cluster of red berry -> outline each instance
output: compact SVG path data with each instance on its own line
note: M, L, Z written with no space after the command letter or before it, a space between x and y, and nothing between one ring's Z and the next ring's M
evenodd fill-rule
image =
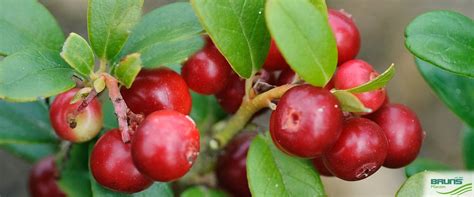
M90 160L90 166L91 172L97 182L110 189L121 192L132 193L144 190L151 185L153 181L167 182L178 179L188 172L198 155L200 149L199 132L193 120L188 115L191 109L191 97L187 84L178 73L166 68L157 68L159 69L142 70L137 77L131 89L122 88L121 93L125 102L133 113L145 115L145 119L141 121L132 134L130 143L124 143L119 129L113 129L107 132L99 138L92 150ZM50 117L53 128L62 139L77 143L84 142L92 139L101 131L103 121L100 101L95 97L82 111L76 112L80 107L81 103L70 104L79 89L76 88L57 96L51 106ZM42 192L31 192L38 194Z
M370 112L364 113L355 113L343 112L336 97L329 91L333 88L343 90L359 86L373 79L379 75L370 64L362 60L354 59L360 49L360 38L359 31L349 15L343 11L329 10L329 22L335 36L337 44L339 65L335 74L326 87L320 88L305 84L294 87L287 91L278 102L276 109L272 112L270 122L270 133L274 143L280 150L290 155L302 158L312 159L314 166L321 175L334 176L349 181L361 180L375 173L382 165L389 168L399 168L407 165L414 160L419 153L424 136L420 123L415 113L406 106L399 104L391 104L384 88L355 95ZM217 176L221 187L238 196L250 196L246 173L246 156L251 140L256 134L247 132L236 136L227 146L224 154L219 157L217 168ZM297 75L287 64L273 41L269 53L263 68L270 71L281 71L275 85L298 83Z
M272 87L288 84L299 84L289 90L278 100L276 109L272 112L270 122L270 134L276 146L284 152L290 155L313 160L315 168L323 175L334 176L351 181L363 179L377 171L382 165L391 168L403 167L415 159L420 149L423 138L423 132L415 113L405 106L398 104L390 104L384 88L355 95L370 112L364 113L351 113L342 111L339 102L330 90L335 89L343 90L352 88L368 82L379 75L367 62L355 59L360 47L360 36L357 28L349 15L341 11L329 10L329 23L336 37L339 66L331 81L323 88L311 86L301 81L286 62L273 39L263 68L253 83L259 82ZM174 181L188 172L200 151L199 133L195 124L189 116L192 104L189 89L201 94L210 95L214 94L223 109L229 113L235 113L239 108L245 94L245 81L236 74L213 43L207 38L207 44L203 49L189 58L182 68L182 76L168 68L144 69L139 73L131 87L120 89L123 100L133 113L147 116L132 130L130 143L124 142L119 129L112 129L100 137L93 148L90 159L91 172L97 182L110 189L121 192L132 193L144 190L151 185L153 181ZM95 137L102 128L103 120L100 102L95 97L81 112L77 111L82 103L70 103L80 89L73 89L57 96L51 106L50 117L52 125L58 136L72 142L85 142ZM221 186L234 194L244 196L250 195L247 183L246 168L246 156L251 140L256 133L243 132L232 140L219 158L217 166L217 177ZM41 187L50 188L43 191L61 193L54 181L56 172L53 160L49 158L39 163L34 169L30 181L30 188L33 194L40 194ZM123 102L118 99L111 102Z

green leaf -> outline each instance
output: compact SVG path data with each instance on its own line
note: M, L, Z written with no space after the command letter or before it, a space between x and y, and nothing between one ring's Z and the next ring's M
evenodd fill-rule
M54 154L57 150L58 147L57 144L45 143L41 143L43 144L0 144L0 148L10 153L31 163L34 163L39 160L47 156Z
M375 78L368 82L353 88L346 90L347 91L353 93L360 93L367 92L385 87L388 82L392 79L395 73L394 63L388 69L381 74Z
M90 180L88 167L89 143L83 143L81 144L73 144L71 148L70 152L66 157L66 161L60 161L61 170L60 177L58 183L62 191L63 191L70 197L87 197L91 196L91 184Z
M180 63L188 57L201 49L204 44L201 34L203 30L189 3L183 3L170 4L159 8L145 15L133 30L120 56L122 57L128 54L136 52L140 53L144 68L145 67L151 68L160 66L164 64L171 64Z
M293 70L305 81L315 86L322 87L328 83L336 69L337 61L337 53L336 42L327 20L326 13L315 7L307 0L268 0L266 4L266 17L267 25L272 35L282 54Z
M195 122L200 132L208 132L211 126L218 121L224 118L226 114L221 108L214 96L207 96L203 95L193 92L191 92L193 104L190 116Z
M50 125L48 109L39 101L28 103L10 103L0 100L0 144L21 143L21 144L44 143L56 143L57 139L53 133Z
M427 62L417 59L416 63L420 72L425 80L430 86L438 96L451 110L467 124L474 128L474 125L474 79L459 75L446 71Z
M94 65L94 55L92 50L86 40L79 35L74 33L71 33L64 43L62 51L60 54L63 59L73 68L80 74L86 77L93 73Z
M181 197L225 197L229 196L224 192L219 190L214 189L210 189L206 187L200 186L195 186L185 190L180 196Z
M5 55L10 55L16 52L32 47L32 48L45 47L50 49L59 50L64 40L64 34L55 20L45 7L40 4L37 0L0 0L0 56Z
M200 21L217 47L226 58L236 73L244 78L248 78L260 69L266 58L270 44L270 36L265 25L264 13L264 8L265 0L218 0L214 1L204 0L191 0L192 4Z
M143 0L89 0L87 22L88 20L88 27L89 39L94 50L97 56L102 59L107 59L109 60L115 57L120 51L124 45L132 29L141 16L141 11L143 3Z
M407 166L405 168L405 173L407 177L411 177L411 176L420 172L427 171L442 171L453 170L453 168L449 166L433 160L422 158L417 158L417 159Z
M325 1L326 0L309 0L311 4L312 3L321 13L324 13L322 14L326 16L324 17L328 17L328 10L327 5Z
M252 142L247 157L247 173L250 189L253 196L324 196L325 194L322 183L317 172L309 161L289 156L283 153L274 146L270 138L259 135Z
M462 143L462 148L463 150L464 158L466 169L470 170L474 170L474 131L473 127L470 128L466 125L464 129L463 128Z
M151 196L168 197L173 197L173 192L169 186L168 184L164 183L155 182L154 184L145 190L144 191L132 194L121 193L113 191L110 190L101 186L100 184L96 182L92 176L91 175L92 183L91 181L92 187L92 192L93 196L98 197L147 197Z
M360 100L353 94L345 90L333 90L332 92L333 94L338 100L340 104L343 111L352 112L371 112L372 110L368 108L366 108Z
M407 179L396 193L396 197L411 197L424 196L424 185L426 177L433 172L429 172L428 171L424 172L421 172L414 175Z
M451 72L466 76L474 77L474 21L471 19L458 13L450 11L433 11L421 15L414 19L407 27L405 31L406 42L406 46L415 56L440 68Z
M139 72L140 72L142 63L140 58L140 54L136 53L134 53L127 56L122 60L120 62L115 68L114 70L114 74L119 82L127 88L130 88L132 84Z
M12 101L19 101L24 102L37 100L38 97L49 97L65 91L74 87L75 83L71 78L73 75L73 71L61 58L58 52L47 49L28 49L8 56L0 62L0 98Z

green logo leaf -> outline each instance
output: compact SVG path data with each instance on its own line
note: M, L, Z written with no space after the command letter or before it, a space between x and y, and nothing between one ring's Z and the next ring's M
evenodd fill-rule
M270 36L265 25L264 13L264 8L265 0L217 0L213 1L201 0L192 0L192 4L202 24L215 44L226 58L236 73L245 78L249 78L253 74L260 69L266 58L270 44Z
M86 77L93 73L94 65L94 55L92 50L86 40L79 35L74 33L71 33L64 43L62 51L60 54L63 59L73 68L80 74Z
M294 71L305 81L315 86L322 87L328 83L336 69L337 61L337 53L336 42L327 20L326 12L324 12L314 6L315 0L310 3L308 0L268 0L266 4L266 17L267 25L272 35L284 57ZM318 1L321 5L325 1Z

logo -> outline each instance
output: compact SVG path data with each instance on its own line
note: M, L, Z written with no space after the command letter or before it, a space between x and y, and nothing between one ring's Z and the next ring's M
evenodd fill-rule
M429 174L426 181L427 183L425 186L426 196L474 196L472 189L472 184L474 181L474 173L462 172L434 172Z

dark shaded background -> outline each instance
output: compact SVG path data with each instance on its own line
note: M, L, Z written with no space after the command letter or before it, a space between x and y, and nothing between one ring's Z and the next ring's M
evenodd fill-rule
M381 72L391 64L395 63L397 70L395 77L388 86L388 90L391 101L403 103L409 106L417 112L427 134L422 150L421 156L441 161L462 169L462 160L460 147L459 132L462 125L455 115L446 108L437 98L419 74L413 62L413 58L404 47L404 27L416 16L427 11L440 9L458 11L474 19L474 1L470 0L362 0L355 1L328 0L329 6L336 9L343 9L352 14L358 26L362 36L362 48L358 57L367 61L373 65ZM331 196L393 196L404 179L403 170L381 169L378 173L360 182L347 182L332 178L323 178L327 192ZM0 150L0 196L27 196L27 178L31 166L27 163L12 156L5 152ZM63 28L66 35L70 32L76 32L86 37L86 20L87 0L40 0L52 13L57 19ZM160 5L174 2L171 0L145 0L145 11L151 10Z

